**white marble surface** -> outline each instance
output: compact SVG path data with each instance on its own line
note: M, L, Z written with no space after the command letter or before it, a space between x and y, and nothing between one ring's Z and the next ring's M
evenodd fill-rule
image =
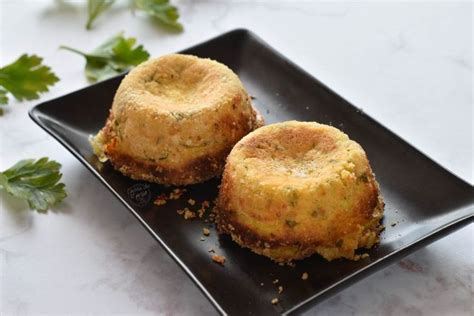
M175 51L239 26L251 29L284 54L365 111L463 179L472 183L473 139L472 2L454 3L443 2L347 3L326 3L306 1L178 1L186 31L178 35L167 34L154 27L142 16L133 17L128 10L119 6L97 21L95 30L88 32L84 30L85 11L82 5L60 5L60 1L34 1L0 0L0 64L6 64L24 52L40 54L62 79L42 100L58 96L85 86L82 61L79 57L57 49L61 43L88 50L120 30L137 37L154 56ZM155 314L180 315L213 314L214 310L197 288L118 201L69 153L28 118L27 110L37 102L11 102L0 121L0 171L20 159L46 155L63 163L64 180L71 196L52 213L42 215L29 211L24 204L0 193L0 315L42 314ZM308 314L411 315L473 315L473 224L463 229L413 254L402 261L367 278L310 310Z

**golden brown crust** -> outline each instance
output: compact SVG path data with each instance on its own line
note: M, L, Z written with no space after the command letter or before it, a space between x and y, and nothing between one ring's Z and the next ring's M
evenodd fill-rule
M341 257L352 259L358 259L355 250L360 247L370 248L377 242L383 205L379 189L362 148L337 129L314 123L286 122L263 127L243 138L233 149L227 160L215 212L219 232L231 235L233 240L257 253L265 255L276 261L287 261L301 259L317 252L329 260Z
M290 262L294 260L300 260L310 256L315 253L319 253L329 261L337 258L358 259L359 257L355 253L356 248L370 248L374 245L379 242L378 235L383 228L380 222L383 213L384 203L380 195L376 199L376 205L372 208L365 208L366 212L371 214L372 218L372 223L361 236L360 241L355 248L351 247L342 248L342 245L338 245L339 239L334 239L327 241L311 241L307 242L294 236L277 236L270 238L260 235L249 227L242 224L233 216L228 214L235 214L235 211L220 209L218 205L213 209L216 214L215 220L217 225L218 233L230 235L233 240L241 246L249 249L258 254L266 256L277 262ZM337 253L335 256L331 254L324 255L324 250L332 250ZM348 227L347 232L353 231L358 229ZM365 240L362 236L367 236ZM325 244L333 244L328 246Z
M261 116L253 108L249 97L237 76L226 66L214 61L187 55L172 54L148 61L131 71L123 80L115 96L112 108L105 126L95 138L93 145L97 154L110 160L115 169L134 179L173 185L185 185L201 182L221 174L227 154L238 140L262 124Z
M135 159L127 155L118 153L113 151L107 151L107 155L115 169L119 171L123 174L133 179L172 185L186 185L205 181L214 177L222 173L225 160L230 150L224 150L220 153L211 155L202 156L188 162L188 164L178 169L174 169L163 167L158 163L152 163Z

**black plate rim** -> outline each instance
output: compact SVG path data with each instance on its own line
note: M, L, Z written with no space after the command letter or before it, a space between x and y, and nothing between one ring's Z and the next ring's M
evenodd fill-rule
M404 246L347 276L319 293L312 296L284 312L285 315L301 312L307 309L340 290L385 267L444 236L474 222L474 214L471 212L450 222ZM107 182L93 167L89 162L57 134L42 122L39 107L44 106L51 102L72 94L82 92L92 87L114 79L123 75L123 74L90 85L58 97L52 98L33 106L28 112L29 117L39 126L61 144L93 174L132 214L152 236L199 288L217 311L223 315L227 314L214 297L209 293L205 287L189 269L172 250L137 213ZM310 79L314 80L326 90L335 95L348 106L359 109L353 105L320 81L265 42L260 37L250 30L242 28L237 28L181 50L190 50L219 38L236 33L243 33L251 36L263 46L270 50L280 58ZM458 176L449 169L444 167L420 150L364 112L362 110L361 114L375 124L386 130L405 144L422 155L431 162L462 182L472 187L472 185ZM474 209L471 203L467 208Z

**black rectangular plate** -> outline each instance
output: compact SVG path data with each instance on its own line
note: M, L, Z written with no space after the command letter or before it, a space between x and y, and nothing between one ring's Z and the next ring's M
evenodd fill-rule
M161 192L169 192L170 188L131 180L114 171L108 163L99 169L88 142L88 136L97 132L104 125L115 91L124 76L119 76L36 106L30 112L31 118L62 144L77 158L123 203L194 281L220 313L261 315L266 314L299 312L310 305L319 301L383 267L399 260L411 252L471 222L473 218L473 188L437 164L355 107L270 47L248 30L235 30L183 51L183 53L212 58L229 66L239 75L250 94L255 97L254 103L268 123L289 120L316 121L338 127L363 146L367 153L380 185L386 204L384 223L386 227L379 246L369 251L370 257L356 262L344 260L328 262L316 255L297 263L295 267L283 267L237 246L227 238L217 238L215 231L211 229L211 236L204 241L199 241L205 224L202 220L185 220L175 211L188 205L186 201L190 196L199 202L216 198L218 181L212 180L202 184L190 186L184 197L157 208L151 201ZM224 267L211 262L209 247L227 258ZM276 278L284 288L279 304L273 306L270 302L276 295L277 285L271 283ZM300 280L303 272L308 272L310 278L306 281Z

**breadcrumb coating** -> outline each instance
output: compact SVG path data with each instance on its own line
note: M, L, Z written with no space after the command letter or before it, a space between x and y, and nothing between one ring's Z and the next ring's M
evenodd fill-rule
M94 151L101 161L108 159L117 170L134 179L173 185L186 185L201 182L221 174L227 156L234 144L249 132L261 125L262 121L252 106L250 98L236 74L226 66L218 62L189 55L171 54L147 61L133 69L122 81L115 95L110 113L105 126L91 141Z
M361 257L356 255L355 250L361 247L369 248L378 242L378 235L381 228L380 221L383 214L383 203L378 186L369 164L366 154L360 145L349 139L347 135L333 127L316 123L291 121L264 126L251 133L238 142L227 159L216 207L216 221L219 232L231 235L232 239L239 244L278 262L285 262L304 258L316 253L329 260L340 258L356 260Z

